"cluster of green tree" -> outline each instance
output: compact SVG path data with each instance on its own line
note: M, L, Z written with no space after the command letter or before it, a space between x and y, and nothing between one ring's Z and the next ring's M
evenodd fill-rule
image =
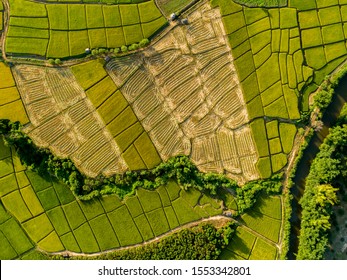
M337 73L331 76L326 77L316 94L314 96L314 102L311 108L311 110L318 108L319 109L319 113L318 117L322 117L325 110L331 102L334 94L335 93L335 89L338 85L340 81L347 73L347 65L346 65L340 69Z
M255 203L257 194L264 190L269 193L279 193L281 186L282 174L277 174L269 179L264 180L252 181L241 187L234 181L222 174L206 173L200 172L187 156L178 156L170 158L167 162L163 162L156 167L150 170L132 171L128 171L123 174L116 174L110 177L99 176L95 178L88 178L78 170L70 159L62 159L55 156L47 149L43 149L36 146L29 137L22 132L21 125L17 122L13 123L8 120L0 120L0 135L3 135L6 143L15 147L21 160L28 168L36 171L42 176L53 176L69 186L75 196L82 200L87 200L101 195L112 194L116 194L122 198L129 194L133 194L136 188L155 189L168 183L172 180L176 181L183 189L195 188L202 192L212 195L217 195L218 188L225 188L232 189L236 195L236 201L239 207L238 212L240 214L251 207Z
M107 253L92 257L73 257L70 259L80 259L125 260L216 260L219 256L224 248L228 245L234 235L236 227L234 223L230 222L224 227L217 229L213 225L209 224L200 225L196 227L182 230L167 237L162 239L158 242L151 243L143 246L137 247L127 250L118 251ZM61 256L51 256L55 259L61 259Z
M342 112L341 116L336 126L331 129L323 144L321 145L319 153L313 162L308 176L306 180L305 192L300 202L303 208L302 213L301 229L300 233L297 259L322 259L328 243L328 235L331 225L330 218L332 214L332 207L337 201L336 193L339 188L334 188L338 180L347 180L347 164L346 160L347 150L347 128L346 115L347 109L345 108Z

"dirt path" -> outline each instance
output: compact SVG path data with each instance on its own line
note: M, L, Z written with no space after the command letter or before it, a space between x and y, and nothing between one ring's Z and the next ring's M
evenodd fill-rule
M3 30L0 43L2 52L2 59L3 57L4 61L8 61L6 54L5 47L6 38L8 31L9 22L10 16L10 12L9 1L7 0L2 0L3 6L4 6L3 15Z

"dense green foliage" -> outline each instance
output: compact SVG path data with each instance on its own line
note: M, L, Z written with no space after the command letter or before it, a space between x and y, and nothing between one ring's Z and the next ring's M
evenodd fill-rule
M214 260L218 258L222 251L230 242L234 234L236 226L232 223L229 224L219 229L217 229L210 224L201 225L190 229L184 229L179 232L162 239L158 242L128 250L114 252L100 255L92 258L93 259L126 260ZM90 259L84 257L80 259Z
M338 179L346 180L347 176L347 165L345 157L347 150L347 124L340 124L332 129L320 148L320 151L312 164L309 176L307 178L306 183L305 192L300 202L303 208L301 225L300 240L297 259L322 259L324 253L328 242L328 232L331 226L330 221L330 217L332 213L332 207L337 201L336 193L337 189L333 187Z

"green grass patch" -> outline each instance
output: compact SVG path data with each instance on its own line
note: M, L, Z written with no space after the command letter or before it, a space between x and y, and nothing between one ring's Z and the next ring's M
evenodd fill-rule
M28 1L19 0L10 0L9 2L11 10L11 16L26 17L46 17L47 13L44 5L40 3Z
M91 101L96 108L97 108L114 93L117 89L117 87L109 76L106 76L105 78L98 82L93 86L86 91L87 96Z
M274 196L262 195L258 197L256 202L253 208L255 212L256 211L275 219L281 220L282 219L281 200L279 196Z
M278 58L278 54L274 53L261 67L256 70L260 92L262 92L268 88L276 83L276 82L280 80L280 74ZM267 74L271 71L271 75Z
M162 205L160 197L157 191L153 190L153 191L146 190L142 188L139 188L137 191L137 197L138 197L141 204L144 212L149 212L151 211L162 207Z
M133 218L138 216L142 214L144 212L139 201L138 197L137 196L133 196L131 197L127 197L125 200L125 205L127 206L130 213Z
M132 125L136 123L138 120L130 106L129 106L121 112L114 120L107 125L107 127L113 137L117 136Z
M280 28L282 29L293 28L297 26L298 24L296 9L288 8L281 8L280 11Z
M256 166L260 174L261 178L269 178L272 174L272 170L270 157L262 157L264 158L259 158L259 159Z
M249 25L262 19L268 17L267 11L265 9L255 8L249 8L245 7L244 10L245 19L247 24L248 25Z
M48 18L43 18L23 17L15 17L11 16L10 19L10 26L19 26L32 28L47 29L49 28L49 25Z
M30 38L26 38L24 41L23 38L13 37L8 37L6 40L6 52L10 53L19 54L31 54L41 56L45 56L48 43L48 39Z
M115 136L115 140L118 146L122 152L126 150L144 131L144 130L140 122L136 122L136 123L127 129L122 133L116 137ZM139 147L140 150L143 147ZM147 151L148 154L151 151Z
M26 221L27 220L31 218L32 216L19 191L15 191L3 197L2 198L2 202L5 208L20 222Z
M42 249L47 252L57 252L62 251L65 249L58 236L56 233L57 232L52 232L46 237L38 243L38 246Z
M91 229L88 223L84 223L84 224L75 230L74 229L74 234L78 244L81 249L82 253L93 253L101 251Z
M14 148L11 148L12 160L14 166L15 172L19 172L27 170L26 169L26 168L21 162L21 161ZM17 116L18 118L18 115Z
M20 189L21 194L28 208L34 217L44 212L44 210L39 200L36 195L31 186L27 186L27 187Z
M202 217L200 215L193 211L192 207L182 198L179 198L172 202L172 205L175 212L179 222L181 225L184 224L197 220L198 220Z
M148 1L150 2L146 2L138 4L138 6L141 22L149 22L154 20L162 16L154 1Z
M167 190L170 200L172 201L180 197L181 188L180 187L175 181L171 181L167 184L166 189Z
M69 29L72 30L80 30L85 29L87 28L86 19L85 7L86 6L77 4L75 5L68 5L69 25Z
M272 154L276 154L282 152L282 148L280 139L278 138L274 138L269 140L270 153Z
M53 187L51 187L37 193L37 197L38 197L43 207L46 211L51 209L60 205L60 202Z
M250 120L251 119L253 119L264 116L264 113L262 105L261 97L259 96L258 96L255 98L247 104L247 108Z
M316 1L311 1L293 0L289 0L289 6L293 8L297 8L299 10L307 10L316 9Z
M104 209L98 199L91 199L93 200L85 201L79 201L79 205L80 205L82 211L87 219L88 220L95 218L95 217L105 213Z
M236 228L236 233L229 245L228 244L227 249L244 258L244 259L248 259L249 256L253 247L256 238L252 233L245 229L241 227Z
M262 102L263 106L266 106L270 104L280 97L283 93L282 92L282 88L281 81L279 81L267 89L261 94Z
M330 44L325 46L325 48L326 58L328 63L338 58L347 54L345 42L337 42L339 43Z
M279 128L281 141L282 143L284 153L285 153L289 154L291 151L293 146L294 140L297 130L294 124L280 123Z
M103 67L103 65L100 60L92 60L85 63L79 64L76 65L71 67L71 69L77 80L82 87L82 88L86 90L107 76L107 74Z
M298 106L299 106L298 102L298 98L294 90L289 88L288 85L284 85L283 87L283 91L286 104L288 111L288 112L290 119L298 119L300 118L300 114Z
M310 10L308 11L300 12L298 13L298 17L299 21L300 29L304 29L313 28L321 25L320 24L318 17L318 11L316 10Z
M181 194L180 196L192 207L196 206L198 203L201 196L201 192L193 188L191 188L187 190L182 190Z
M109 195L105 196L102 196L100 199L101 204L102 204L105 211L108 212L112 211L118 208L123 205L120 199L117 195Z
M107 42L105 30L100 28L101 29L89 29L88 31L90 46L90 48L94 48L107 47Z
M142 237L137 228L129 212L126 207L127 206L123 206L109 213L108 212L108 216L114 229L116 233L121 246L125 246L130 245L141 243L143 241Z
M325 55L325 52L323 47L316 47L314 48L307 49L303 52L305 53L306 62L308 65L308 66L313 68L316 70L318 70L325 66L327 63Z
M97 111L107 125L111 121L117 116L128 106L128 102L127 101L124 97L119 90L114 93L99 107ZM109 91L113 88L109 88L108 93ZM120 147L122 151L124 149ZM118 145L118 141L116 139L117 143ZM136 131L131 131L134 132Z
M222 19L225 29L226 34L230 34L240 29L245 26L246 26L246 23L244 18L244 14L241 10L241 12L236 13L222 17Z
M74 236L71 232L68 233L60 237L61 241L66 249L67 250L74 252L81 252L81 250Z
M287 111L286 104L284 100L284 98L283 96L281 97L263 109L266 116L271 117L289 118L288 112Z
M102 28L105 26L104 21L103 13L101 5L87 5L85 6L86 10L86 14L87 26L89 28Z
M257 238L257 239L254 245L253 249L249 258L249 260L275 260L277 255L277 248L273 245L267 242L260 238Z
M279 136L278 123L277 119L266 123L266 127L267 135L268 139L274 138Z
M157 31L162 27L165 25L169 24L168 23L166 19L162 17L156 19L151 22L147 23L142 23L141 25L144 39L145 38L149 38Z
M287 156L284 154L282 153L281 153L271 156L272 170L274 173L282 169L287 163Z
M89 222L92 230L102 251L111 249L119 247L119 243L114 231L106 215L102 215L98 217L97 217Z
M103 5L103 11L105 27L118 27L122 25L121 19L119 11L119 6L117 5Z
M131 170L140 170L147 169L146 165L145 164L139 154L135 147L132 144L122 155L123 158Z
M136 24L134 25L124 26L123 29L126 45L131 45L131 44L140 42L144 37L142 33L142 29L140 24Z
M339 6L333 6L335 7L331 7L319 9L318 13L321 25L323 26L336 23L340 23L341 21L340 9Z
M47 215L56 231L60 236L65 234L69 232L70 230L70 228L66 218L63 211L61 207L57 207L55 208L50 210L46 212Z
M144 132L135 140L134 145L142 159L148 169L151 169L158 165L161 161L161 159L154 146L147 133L145 132Z
M79 30L77 31L71 31L68 33L69 35L70 56L75 56L80 55L85 53L85 49L90 47L89 43L89 39L87 30Z
M1 232L5 235L7 239L16 252L20 255L29 250L33 247L32 243L25 233L21 227L15 220L15 219L11 218L0 226L0 228Z
M9 147L5 145L4 141L1 135L0 140L0 160L2 160L11 156L11 151ZM1 67L0 70L2 70Z
M64 4L48 4L50 5L46 5L47 10L49 19L50 29L64 30L68 30L69 29L68 10L68 5Z
M11 159L0 160L0 178L8 175L14 172L14 168Z
M249 213L242 215L242 219L245 224L250 228L255 231L267 238L277 243L279 240L279 236L281 225L281 221L274 219L270 218L266 216L253 211L250 211Z
M57 182L53 182L53 186L58 197L60 202L62 205L67 204L75 200L75 197L69 188L65 185L61 183Z
M247 52L247 53L240 57L234 61L236 66L240 81L244 81L249 75L255 71L255 68L253 60L253 56L251 52Z
M11 217L5 209L2 204L0 200L0 224L4 223L6 221L11 218Z
M268 45L271 45L271 32L272 31L268 30L254 36L250 38L250 42L252 49L252 53L255 54L257 53Z
M48 188L53 185L52 184L51 180L48 178L44 178L40 176L37 172L30 171L26 171L26 175L27 175L32 186L36 193L43 190Z
M269 155L269 151L266 134L265 124L263 119L256 119L250 125L257 149L259 156L260 157L264 157Z
M165 187L164 186L161 186L155 190L159 193L159 194L163 207L170 206L171 204L171 202Z
M109 28L105 29L106 33L108 48L112 48L121 47L121 46L126 44L122 27L119 27L115 28Z
M140 23L140 19L139 12L137 6L138 5L120 5L119 7L122 20L122 24L123 26L132 25Z
M35 38L47 39L49 38L49 34L48 30L42 29L38 29L23 27L14 26L10 26L8 32L8 36L11 37L16 37Z
M163 209L161 208L159 208L157 209L147 213L146 214L148 221L151 226L152 229L155 236L158 236L169 231L170 229L166 216Z
M171 230L172 229L177 228L179 226L179 222L173 209L171 206L167 206L169 207L164 207L164 211L168 222Z
M322 40L321 31L319 27L315 28L307 29L301 31L302 46L305 50L305 48L315 47L321 45L322 45L323 41Z
M245 79L241 84L243 90L243 94L246 102L247 103L256 97L259 93L258 83L256 73L253 73Z
M36 243L37 243L45 237L54 230L54 229L50 221L45 213L33 218L29 220L22 224L22 225L24 229L32 240Z
M68 221L71 228L71 229L75 229L81 225L86 221L86 219L77 201L74 201L62 207L65 213L65 215Z
M0 259L3 260L9 260L13 259L17 257L17 253L16 252L12 247L9 242L4 235L0 232Z
M69 48L69 43L68 32L64 31L57 31L51 30L50 33L50 39L48 45L47 53L47 57L52 58L62 58L67 57L70 55Z
M153 238L154 236L150 225L145 215L141 215L135 218L134 217L134 221L141 234L144 241L146 241Z

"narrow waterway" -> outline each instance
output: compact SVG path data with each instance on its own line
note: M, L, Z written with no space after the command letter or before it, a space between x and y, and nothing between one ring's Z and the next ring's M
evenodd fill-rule
M291 190L293 196L292 205L291 229L290 238L290 244L289 248L288 259L296 259L296 255L298 251L301 216L302 209L299 202L304 192L305 186L305 180L309 173L311 164L319 151L320 146L329 132L329 128L335 123L343 107L347 100L347 74L341 81L335 90L335 94L331 103L328 107L322 119L324 125L322 130L314 134L307 147L299 164L298 164L296 173L294 179L294 185Z

